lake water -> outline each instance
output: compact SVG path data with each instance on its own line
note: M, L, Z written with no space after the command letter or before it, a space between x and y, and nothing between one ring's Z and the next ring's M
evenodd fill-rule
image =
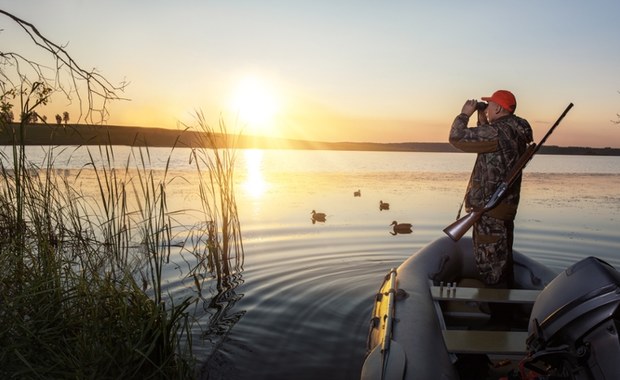
M475 157L471 154L437 153L242 150L237 152L236 190L245 256L235 280L236 287L229 290L216 309L222 320L215 339L198 341L200 359L210 358L200 374L205 379L358 379L365 352L365 343L373 297L389 268L397 266L416 250L443 234L441 230L455 219ZM572 156L540 156L535 157L525 171L522 188L522 199L516 221L514 248L559 271L586 256L598 256L620 269L620 157ZM170 155L170 149L150 149L153 167L163 167L169 156L175 176L191 178L189 151L181 149ZM186 294L192 281L179 279L184 267L181 262L166 273L170 292L176 296ZM66 149L56 161L56 168L78 169L83 165L85 158L83 150ZM413 223L413 233L392 235L389 224L393 221ZM174 192L180 205L195 199L190 190ZM124 166L129 148L117 147L115 151L120 167ZM328 214L325 223L311 223L311 210ZM213 313L212 306L194 310L197 319ZM390 210L379 210L379 200L390 203ZM30 148L29 156L36 156L41 149ZM352 196L359 188L362 197Z

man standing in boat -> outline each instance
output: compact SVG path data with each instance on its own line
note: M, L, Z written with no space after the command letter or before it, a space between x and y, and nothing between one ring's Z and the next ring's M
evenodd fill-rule
M478 153L466 192L465 205L467 211L483 208L533 139L532 130L528 122L514 114L517 105L515 97L510 91L498 90L489 97L482 97L483 103L473 99L467 100L451 126L449 141L454 147L465 152ZM514 225L520 194L521 177L517 179L497 206L483 214L473 227L473 240L476 263L482 279L488 285L496 287L511 287L514 279L512 252ZM477 126L468 128L469 119L477 110Z

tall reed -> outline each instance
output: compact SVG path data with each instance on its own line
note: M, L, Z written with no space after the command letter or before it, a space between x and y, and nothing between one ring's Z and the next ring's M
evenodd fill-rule
M212 372L212 368L219 349L234 326L244 315L246 311L234 309L236 302L244 296L235 291L243 282L244 251L241 236L241 228L237 210L234 181L234 172L239 135L229 134L225 122L221 118L216 128L207 123L202 112L197 112L195 129L201 132L199 140L194 143L199 147L192 150L190 162L194 165L198 174L202 213L210 217L204 221L208 232L206 244L202 244L202 249L191 249L197 264L191 271L200 297L203 302L202 315L203 339L210 342L211 347L204 347L209 353L202 364L201 373L207 376Z
M237 150L233 148L237 145L238 135L229 134L224 121L220 119L217 130L207 123L204 116L201 112L196 112L197 128L202 132L196 144L200 147L209 147L209 149L193 149L191 161L195 166L199 180L200 197L204 214L211 217L206 222L208 233L208 243L206 247L205 256L199 258L199 262L205 265L196 268L204 268L208 271L213 271L217 274L218 290L229 285L225 283L230 280L232 275L241 270L243 266L244 254L234 186L234 172Z
M196 359L192 355L194 317L189 312L192 303L212 301L202 294L205 283L195 282L197 295L176 299L165 291L162 271L170 260L173 231L185 210L169 210L166 190L176 178L169 177L169 165L162 171L151 170L149 148L134 148L122 167L118 165L113 146L105 145L89 150L90 162L80 171L68 173L54 169L55 150L68 148L50 148L45 161L40 165L27 161L23 139L16 138L12 157L4 157L0 172L0 327L0 377L35 378L191 378L195 376ZM184 234L189 240L180 245L195 258L189 277L216 278L217 296L232 288L230 278L238 273L243 255L233 184L234 149L217 150L206 148L193 150L192 157L200 174L199 192L203 204L204 222ZM77 185L79 179L87 177L96 182L97 194L84 193ZM211 318L208 323L219 323Z

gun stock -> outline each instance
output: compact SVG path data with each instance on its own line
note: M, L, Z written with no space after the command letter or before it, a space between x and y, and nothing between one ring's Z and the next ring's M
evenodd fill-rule
M461 239L465 234L480 218L485 210L481 209L472 211L463 217L457 220L451 224L443 230L453 241L457 241Z

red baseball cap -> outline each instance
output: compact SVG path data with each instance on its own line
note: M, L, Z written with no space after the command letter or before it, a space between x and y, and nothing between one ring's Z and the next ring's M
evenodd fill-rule
M491 101L499 105L503 108L507 110L512 113L514 113L516 106L516 99L514 95L510 91L504 90L495 91L491 97L482 97L481 99L485 101Z

